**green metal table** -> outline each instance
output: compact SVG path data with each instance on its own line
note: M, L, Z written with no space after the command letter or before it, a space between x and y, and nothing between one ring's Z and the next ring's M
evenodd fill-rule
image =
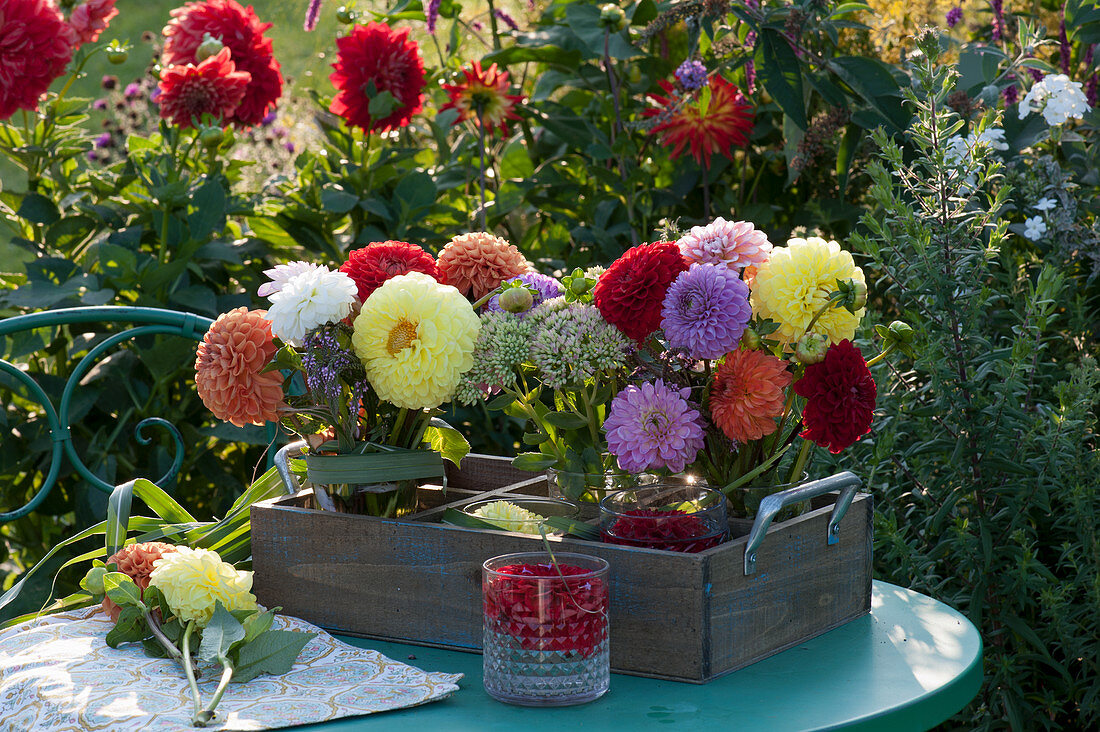
M638 730L692 729L782 732L786 730L927 730L961 710L976 694L982 682L982 641L975 627L959 612L924 595L883 582L873 582L871 614L732 674L702 685L656 680L613 674L607 695L589 704L562 708L525 708L498 703L483 692L481 655L341 636L347 643L380 651L391 658L428 670L466 674L459 691L447 699L420 707L294 728L303 732L349 732L361 730L411 730L437 732L452 730L504 731L549 729Z

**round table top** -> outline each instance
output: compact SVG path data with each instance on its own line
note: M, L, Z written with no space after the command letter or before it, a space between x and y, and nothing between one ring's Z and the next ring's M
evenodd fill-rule
M308 732L347 732L375 727L390 730L505 730L561 729L630 730L684 728L695 730L887 730L927 730L961 710L976 694L983 678L981 636L967 618L948 606L916 592L875 580L870 614L769 658L705 684L692 684L613 674L608 694L590 704L560 708L527 708L498 703L483 690L481 655L342 636L350 644L380 651L391 658L426 670L465 674L460 690L448 699L420 707L299 727Z

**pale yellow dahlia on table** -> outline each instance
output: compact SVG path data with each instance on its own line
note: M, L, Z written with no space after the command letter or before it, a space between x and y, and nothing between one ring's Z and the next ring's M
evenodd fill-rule
M770 258L757 269L751 290L751 305L755 315L773 320L779 324L779 330L770 336L780 341L786 349L793 347L792 342L802 336L814 316L826 303L830 294L837 290L837 280L851 280L865 284L864 273L855 264L850 253L841 249L837 242L813 237L807 239L792 238L786 247L773 249ZM813 332L825 335L831 343L853 338L857 326L866 311L862 308L853 313L842 307L831 307L814 323Z
M480 321L469 302L455 287L441 284L431 277L418 271L388 279L368 297L354 323L353 346L364 366L368 380L380 398L399 407L414 409L434 408L450 399L463 374L472 368L474 345L480 329Z
M178 546L174 552L166 553L156 560L149 580L150 584L158 588L171 608L175 611L183 622L195 620L200 628L208 623L215 609L215 603L219 600L228 611L256 609L256 599L250 592L252 585L252 572L236 570L232 565L222 560L215 551Z

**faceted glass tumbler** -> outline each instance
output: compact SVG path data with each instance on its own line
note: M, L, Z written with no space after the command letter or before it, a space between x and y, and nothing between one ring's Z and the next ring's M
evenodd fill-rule
M726 498L723 493L701 486L660 484L615 492L600 501L600 527L603 540L607 543L689 553L700 552L718 545L728 537L729 527L726 509Z
M488 694L501 702L529 706L563 706L585 703L604 695L610 684L609 654L608 587L609 564L602 559L573 553L532 552L503 555L488 560L482 565L484 622L483 651L484 686Z

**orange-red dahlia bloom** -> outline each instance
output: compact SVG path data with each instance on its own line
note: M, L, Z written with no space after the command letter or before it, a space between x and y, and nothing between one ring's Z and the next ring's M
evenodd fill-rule
M119 12L115 6L115 0L86 0L72 11L68 21L74 32L76 39L76 46L97 41L100 35L108 26L110 22Z
M240 307L221 315L210 327L198 349L195 363L197 392L205 405L218 418L238 426L279 420L277 411L283 402L282 378L278 372L261 373L276 351L271 331L271 322L265 318L266 311Z
M622 333L638 342L643 341L660 327L663 302L668 289L677 276L688 269L688 264L675 243L662 241L633 247L612 263L600 277L594 289L594 302L606 321L617 327Z
M434 258L420 247L409 243L396 241L374 242L363 248L350 252L348 260L338 268L355 282L359 299L364 303L370 294L389 278L415 271L424 273L445 284L445 279L441 273Z
M717 75L711 78L707 86L681 98L649 95L661 108L645 110L642 115L656 118L657 123L649 133L659 135L661 144L673 147L670 157L675 160L689 147L691 156L705 167L709 167L712 154L728 155L732 146L745 147L753 128L753 114L751 105L732 83ZM671 95L674 89L672 84L661 80L660 87Z
M249 73L251 78L244 96L229 122L247 126L259 124L274 106L282 92L283 80L279 64L274 58L271 40L264 35L273 24L260 22L252 7L243 8L236 0L207 0L203 2L189 2L182 7L171 11L172 19L164 29L165 43L162 59L162 65L180 65L197 63L196 53L206 33L220 40L231 52L237 70Z
M344 119L349 126L357 126L367 132L391 130L406 125L422 108L425 74L418 44L408 39L409 29L395 30L383 23L372 22L365 25L357 25L348 36L337 39L337 60L333 65L335 70L329 78L338 91L329 110ZM395 108L385 117L374 119L369 110L372 95L371 86L374 94L387 91L395 98Z
M506 120L517 120L521 118L515 113L515 106L523 100L521 96L508 93L509 85L509 72L498 70L496 63L483 70L480 61L474 61L469 69L463 69L465 79L457 84L442 84L450 99L439 110L454 109L459 113L454 125L468 119L482 125L489 133L498 126L502 134L507 135Z
M731 440L741 444L772 434L778 427L777 418L782 415L784 404L784 389L790 384L792 377L787 368L786 362L763 351L753 350L738 350L729 353L717 368L709 392L709 407L712 420Z
M870 431L877 394L877 387L861 353L849 340L845 339L829 348L823 361L806 367L804 375L794 386L795 393L808 399L803 414L804 429L801 436L829 449L830 453L837 454Z
M178 65L165 67L161 73L159 105L161 117L180 127L186 128L195 126L194 120L200 120L204 114L210 114L228 125L245 94L251 76L247 73L236 69L228 48L223 48L220 52L196 65Z
M479 299L499 286L503 282L529 270L531 266L517 248L504 240L486 232L476 232L457 236L452 239L439 254L438 265L440 271L446 279L446 283L455 287L464 295Z
M126 575L136 583L142 593L150 585L150 576L154 568L154 562L164 554L177 551L175 545L159 542L144 542L127 545L108 558L106 564L115 564L118 571ZM111 616L112 621L117 621L122 608L105 596L102 602L102 610Z
M0 120L6 120L18 110L36 110L39 99L53 81L64 72L73 55L75 34L53 3L46 0L5 0L0 5Z

